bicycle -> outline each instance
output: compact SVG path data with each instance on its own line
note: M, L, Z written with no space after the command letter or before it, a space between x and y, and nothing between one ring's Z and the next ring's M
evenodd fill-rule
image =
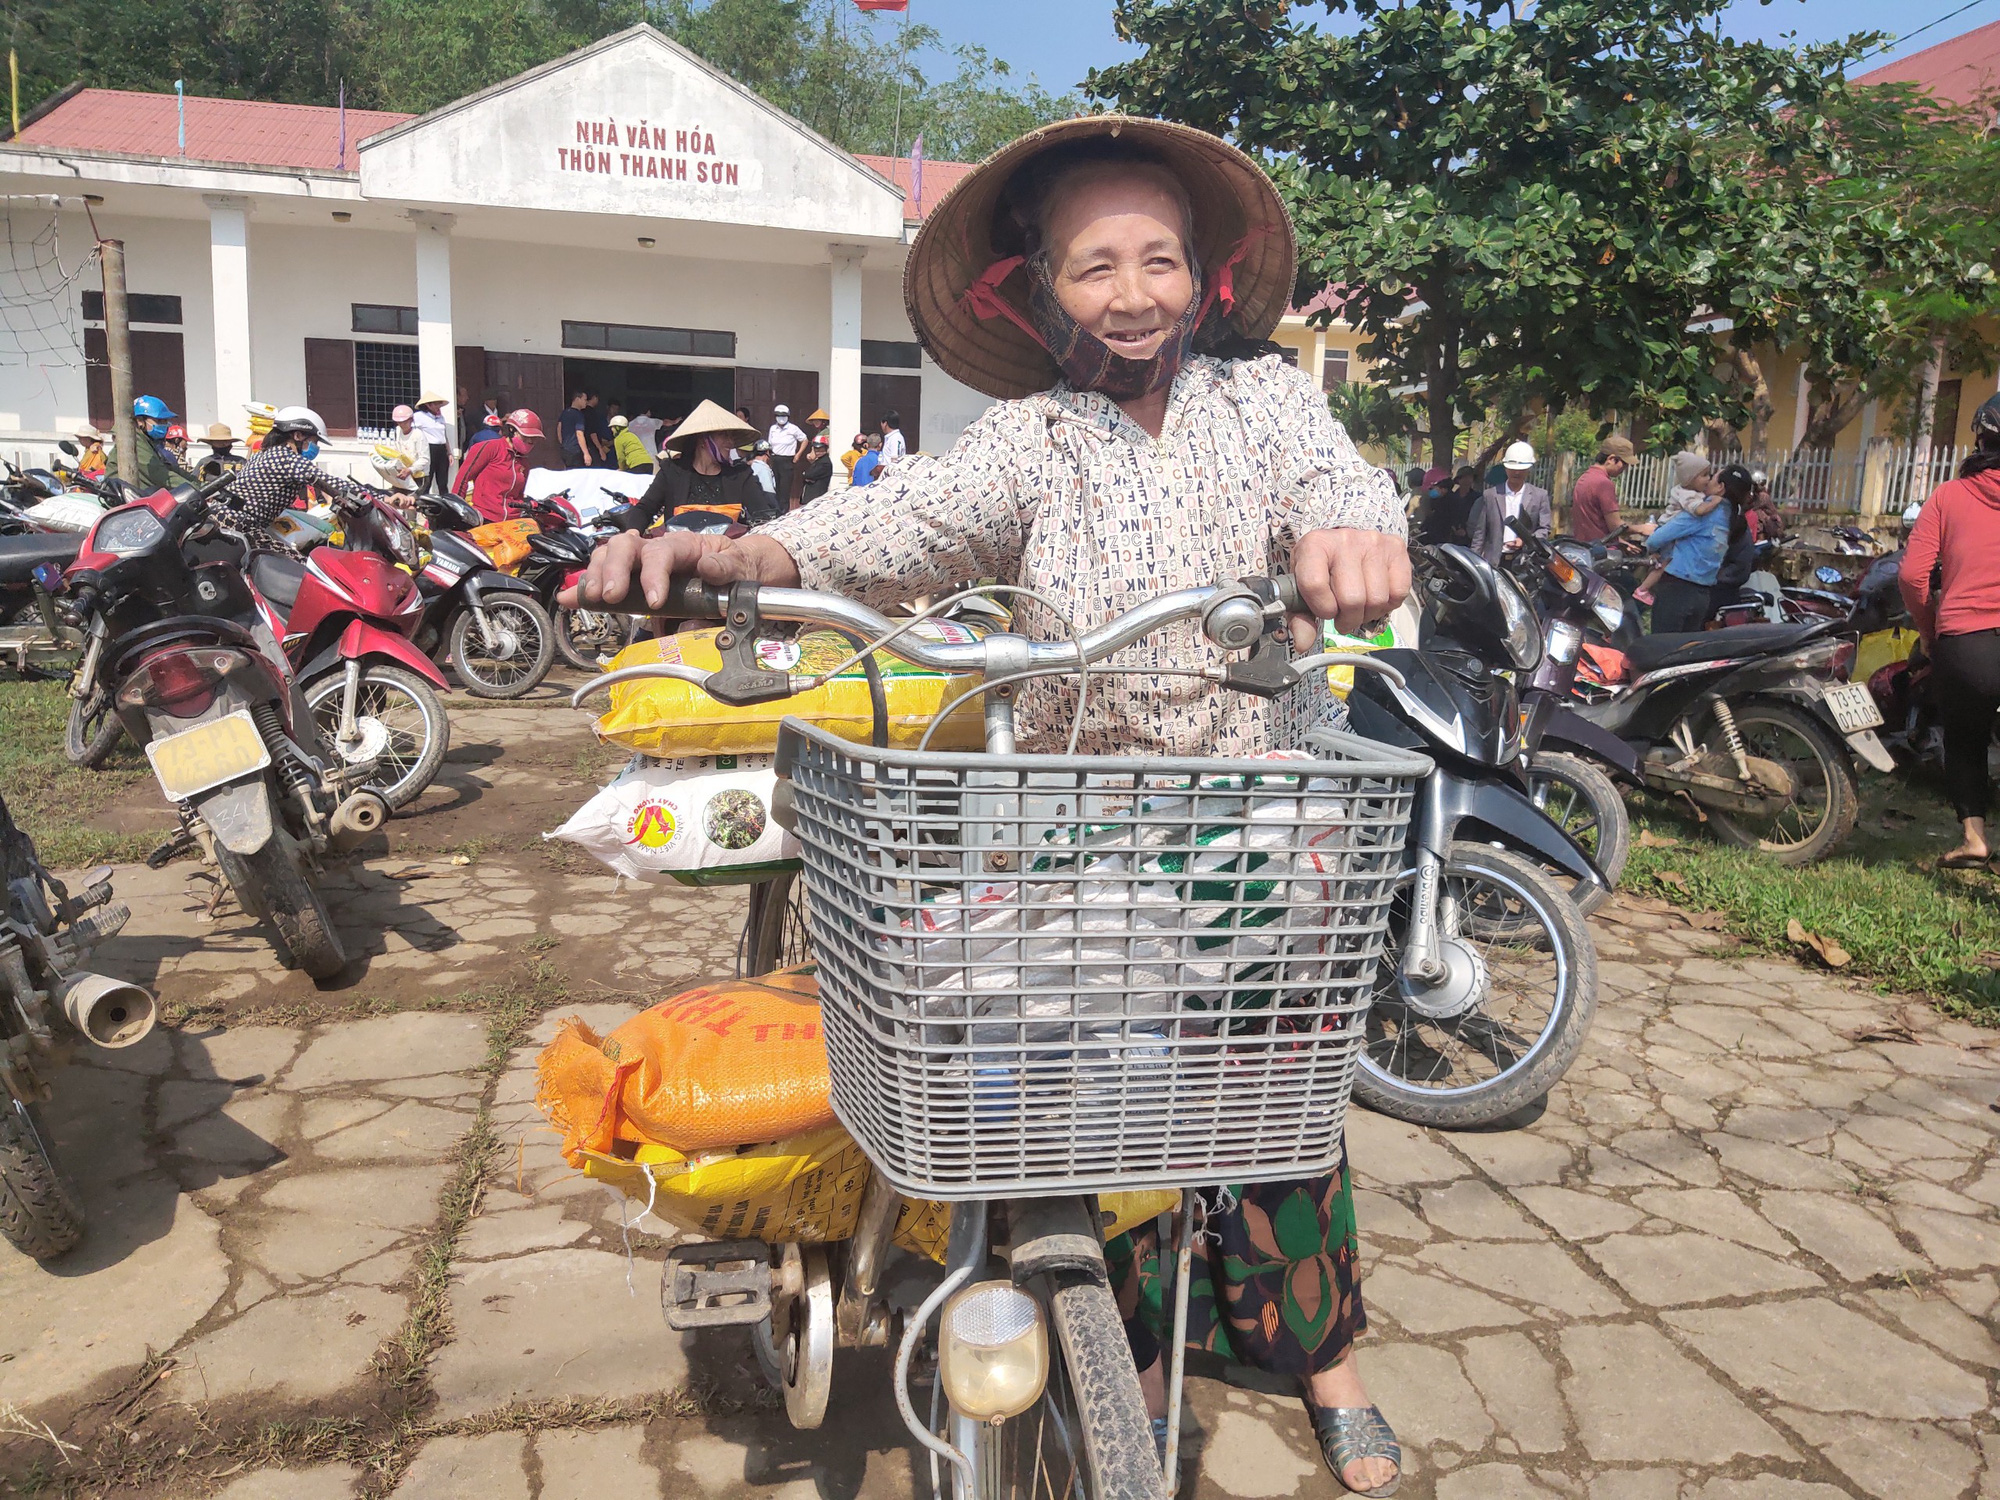
M801 841L803 908L818 972L834 1112L874 1167L845 1253L750 1240L675 1246L661 1292L670 1327L748 1326L796 1427L824 1420L835 1348L894 1344L898 1410L957 1500L1045 1494L1154 1500L1175 1488L1196 1185L1307 1178L1333 1169L1392 902L1405 882L1408 821L1427 757L1318 729L1307 751L1259 759L1018 754L1014 715L1020 683L1041 675L1080 675L1079 727L1090 676L1124 672L1205 677L1222 687L1273 698L1331 664L1395 673L1363 656L1289 657L1284 620L1299 604L1289 579L1254 579L1163 595L1093 631L1056 643L1000 633L972 643L934 643L840 595L739 583L724 591L676 578L663 615L724 621L717 671L659 662L605 674L577 691L574 705L621 683L660 676L692 681L726 704L764 703L810 690L820 680L762 668L756 645L771 623L828 625L924 669L983 673L984 754L858 746L794 719L781 726L773 814ZM1159 1457L1106 1267L1097 1193L1177 1190L1166 1453ZM891 1235L905 1198L951 1205L944 1277L900 1330L881 1292ZM1104 666L1105 658L1165 626L1192 618L1232 658L1196 670ZM920 1416L909 1390L912 1361L941 1313L929 1412Z

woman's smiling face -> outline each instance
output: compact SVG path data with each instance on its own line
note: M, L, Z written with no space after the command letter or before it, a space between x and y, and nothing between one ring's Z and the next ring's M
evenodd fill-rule
M1075 321L1114 352L1128 359L1144 360L1156 353L1193 298L1194 285L1185 238L1188 223L1185 199L1174 191L1162 170L1145 166L1107 166L1082 169L1065 178L1051 195L1045 212L1043 241L1056 300Z

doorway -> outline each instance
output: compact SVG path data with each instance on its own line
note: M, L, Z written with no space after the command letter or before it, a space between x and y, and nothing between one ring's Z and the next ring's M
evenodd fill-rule
M732 404L735 391L735 371L726 367L672 365L617 360L563 359L563 400L579 388L595 392L606 407L615 400L629 418L648 408L670 431L703 400L712 400L727 410Z

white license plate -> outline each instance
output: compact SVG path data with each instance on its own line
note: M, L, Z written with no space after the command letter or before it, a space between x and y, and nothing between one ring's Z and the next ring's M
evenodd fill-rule
M1884 720L1867 685L1850 683L1831 686L1825 690L1825 702L1843 733L1854 733L1882 726Z
M270 757L250 713L241 709L222 718L149 743L145 749L157 777L169 800L179 802L219 785L233 781L270 765Z

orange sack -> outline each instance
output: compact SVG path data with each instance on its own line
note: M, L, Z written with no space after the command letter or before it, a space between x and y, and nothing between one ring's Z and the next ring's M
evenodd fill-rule
M834 1123L814 970L807 968L691 990L643 1011L601 1039L577 1017L565 1020L538 1062L536 1103L563 1135L564 1156L580 1167L584 1150L616 1155L618 1143L663 1145L684 1153L773 1141Z

